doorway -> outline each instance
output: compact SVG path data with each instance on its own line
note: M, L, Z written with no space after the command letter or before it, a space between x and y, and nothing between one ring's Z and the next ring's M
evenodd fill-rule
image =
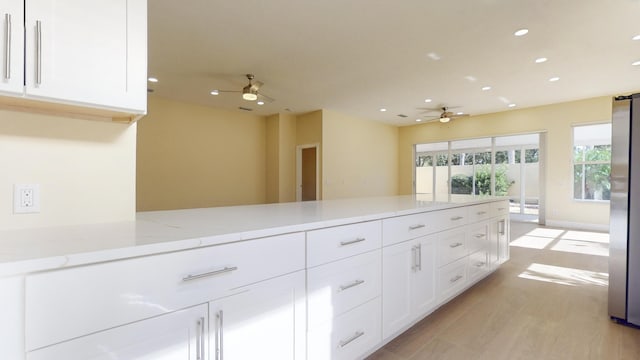
M297 147L297 182L296 201L311 201L318 200L319 196L318 185L318 162L319 153L317 144L312 145L302 145Z

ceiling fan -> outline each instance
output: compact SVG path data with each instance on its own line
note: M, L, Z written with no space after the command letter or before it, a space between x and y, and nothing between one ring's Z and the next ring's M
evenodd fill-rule
M426 110L427 113L432 112L441 112L439 116L437 116L426 119L427 121L438 120L442 123L446 123L453 119L461 117L466 117L470 114L458 113L454 113L448 110L459 107L458 106L448 107L443 105L439 108L417 108L420 110Z
M243 100L251 101L255 101L259 99L262 101L273 102L274 99L258 91L265 84L259 81L254 81L255 76L252 74L246 74L246 77L250 82L240 90L214 90L210 93L213 95L217 95L218 93L229 92L229 93L236 92L241 92Z

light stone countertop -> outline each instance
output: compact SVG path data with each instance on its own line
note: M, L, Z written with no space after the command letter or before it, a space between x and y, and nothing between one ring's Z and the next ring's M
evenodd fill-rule
M399 196L316 201L161 211L139 212L135 221L127 222L58 227L0 231L0 277L41 271L195 248L289 233L443 209L498 200L506 198L464 196L456 195L434 202L430 196L408 195Z

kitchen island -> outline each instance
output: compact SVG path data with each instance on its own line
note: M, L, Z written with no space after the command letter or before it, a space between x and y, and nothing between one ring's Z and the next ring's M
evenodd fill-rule
M0 233L0 290L3 294L0 330L0 357L15 359L106 359L116 354L122 358L145 359L179 358L208 359L242 359L255 357L281 359L351 359L364 357L494 270L508 258L508 201L501 198L458 196L439 202L423 196L386 197L146 212L138 213L135 221L115 224L99 224L50 229L13 230Z

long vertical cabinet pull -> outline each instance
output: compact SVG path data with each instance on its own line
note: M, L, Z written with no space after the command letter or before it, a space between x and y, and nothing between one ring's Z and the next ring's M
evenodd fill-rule
M420 271L422 270L422 263L421 248L421 244L418 244L417 247L418 262L417 266L419 272Z
M224 356L223 349L223 311L220 309L216 315L216 327L215 352L216 350L215 359L218 360L223 360L223 354Z
M35 78L36 82L36 85L41 85L42 81L42 25L39 19L36 23L36 74Z
M204 318L201 317L198 321L197 323L196 336L196 360L204 360Z
M11 77L11 32L12 28L11 19L11 14L7 13L5 15L5 53L4 51L5 56L4 79L8 81Z
M416 253L417 247L415 246L413 246L411 250L412 254L412 264L411 268L413 272L417 271L417 258Z

